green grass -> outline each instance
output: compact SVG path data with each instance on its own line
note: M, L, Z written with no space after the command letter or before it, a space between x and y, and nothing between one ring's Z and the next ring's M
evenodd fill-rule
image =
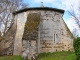
M2 56L1 55L0 60L22 60L21 56Z
M59 52L47 53L43 53L39 54L38 59L38 60L42 60L40 59L45 60L76 60L76 56L75 56L74 52L64 51L63 52ZM2 56L1 55L0 60L22 60L21 56Z
M73 52L69 52L65 51L66 52L60 52L48 53L43 53L39 54L38 59L38 60L42 60L40 59L45 60L76 60L76 57L74 53Z
M65 60L76 60L76 57L74 53L72 54L71 54L65 58L67 59Z
M20 56L15 56L17 55L13 56L2 56L1 55L0 60L22 60L22 57Z

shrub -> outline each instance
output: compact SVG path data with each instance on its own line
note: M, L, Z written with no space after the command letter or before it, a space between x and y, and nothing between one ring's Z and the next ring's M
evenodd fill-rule
M73 44L76 56L77 56L77 60L80 60L80 37L78 37L74 39L74 43Z

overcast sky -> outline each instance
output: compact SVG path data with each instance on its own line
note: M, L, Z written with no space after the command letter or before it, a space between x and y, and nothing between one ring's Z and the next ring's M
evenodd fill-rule
M73 31L74 28L77 28L78 31L78 28L76 24L75 23L75 22L68 13L67 11L71 9L71 3L74 7L76 12L77 12L77 8L79 4L79 2L80 0L24 0L24 2L28 4L28 7L40 7L42 1L44 3L42 4L46 7L49 7L61 9L65 10L65 12L63 18L70 30Z

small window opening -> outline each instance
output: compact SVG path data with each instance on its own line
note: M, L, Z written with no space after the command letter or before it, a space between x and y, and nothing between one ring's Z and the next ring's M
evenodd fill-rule
M57 49L56 50L57 52Z
M55 33L54 35L54 43L55 41Z

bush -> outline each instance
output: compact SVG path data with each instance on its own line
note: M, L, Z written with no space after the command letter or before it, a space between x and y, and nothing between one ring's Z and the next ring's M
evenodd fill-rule
M73 44L76 56L77 56L77 60L80 60L80 37L76 37L78 38L74 39L74 44Z

